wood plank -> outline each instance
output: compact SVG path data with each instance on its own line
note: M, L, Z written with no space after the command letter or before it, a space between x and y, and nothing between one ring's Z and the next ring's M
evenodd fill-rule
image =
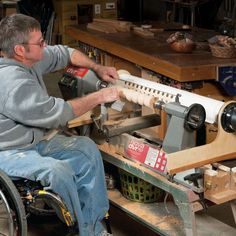
M90 29L98 31L105 33L117 33L117 30L113 27L111 25L105 24L98 22L91 22L93 23L88 23L87 26L88 29Z
M171 201L164 202L148 203L149 204L134 202L129 200L123 197L119 191L115 190L109 190L108 195L110 202L121 209L126 212L138 221L146 225L154 231L163 235L178 236L186 235L184 229L183 221L179 214L178 209ZM202 212L198 212L200 213L195 213L196 220L197 236L215 235L219 235L232 236L236 235L236 229Z
M146 30L140 27L134 27L133 29L133 33L138 35L144 38L154 38L154 33L149 30Z
M87 113L83 114L83 115L78 117L74 119L69 121L68 124L68 128L78 127L80 126L89 124L93 122L92 118L91 120L92 111L88 111Z
M178 209L172 202L166 202L166 206L163 202L147 203L142 203L131 201L123 197L119 191L115 190L108 190L108 196L111 203L119 207L124 211L128 213L137 220L149 226L153 230L158 233L165 233L165 235L185 235L183 224L183 222L179 214ZM167 214L169 210L170 214Z
M218 132L215 140L208 144L180 151L173 153L167 155L167 170L170 174L174 174L186 170L203 166L207 164L218 162L224 160L231 159L235 159L236 155L236 138L235 133L226 133L223 129L221 125L221 115L223 111L224 107L231 103L230 101L223 106L219 114L218 121Z
M217 204L221 204L232 200L236 199L236 191L231 190L227 190L223 192L219 192L218 194L215 194L211 196L207 197L207 199Z
M95 18L94 17L93 22L97 22L112 26L114 28L118 31L124 32L129 31L130 31L130 30L132 23L128 21L123 21L112 19Z

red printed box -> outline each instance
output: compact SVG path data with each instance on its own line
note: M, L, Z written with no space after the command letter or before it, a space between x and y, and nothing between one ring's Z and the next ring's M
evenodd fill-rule
M160 172L165 172L167 161L166 157L166 153L163 150L156 148L151 147L151 146L136 139L130 139L128 143L125 152L127 158L137 161L147 166L151 167L151 168Z

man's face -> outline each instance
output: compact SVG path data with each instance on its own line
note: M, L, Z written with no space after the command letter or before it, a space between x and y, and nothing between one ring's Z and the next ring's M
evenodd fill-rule
M41 60L43 56L43 50L46 45L44 39L43 39L41 31L31 31L29 35L29 39L28 43L25 43L25 59L28 65L32 65Z

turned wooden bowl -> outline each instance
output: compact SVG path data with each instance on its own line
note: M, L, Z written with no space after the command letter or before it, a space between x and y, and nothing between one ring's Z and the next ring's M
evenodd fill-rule
M174 51L181 53L190 53L196 48L196 44L195 43L191 41L187 42L186 40L179 40L181 41L176 41L171 43L170 46Z

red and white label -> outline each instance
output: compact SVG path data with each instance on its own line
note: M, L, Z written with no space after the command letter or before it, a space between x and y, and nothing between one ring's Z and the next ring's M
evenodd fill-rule
M88 71L90 69L86 68L81 68L70 66L66 68L66 73L68 73L74 76L78 77L83 78Z
M164 172L166 167L167 163L166 153L162 150L159 150L159 152L156 163L155 168L157 170L161 172Z
M133 160L135 160L148 166L160 172L164 172L167 164L166 153L162 150L155 148L149 146L149 145L137 140L133 139L131 139L128 144L126 152L127 157Z

